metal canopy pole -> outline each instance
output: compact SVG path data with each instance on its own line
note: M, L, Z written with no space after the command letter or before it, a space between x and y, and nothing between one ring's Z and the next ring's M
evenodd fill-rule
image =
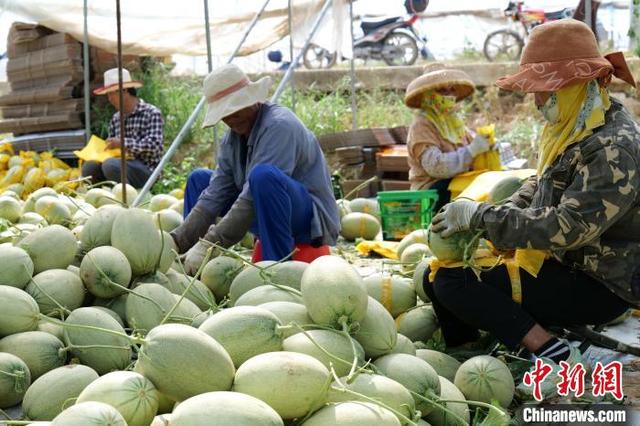
M83 12L84 16L84 28L83 51L83 63L84 85L84 110L86 141L88 141L91 135L91 125L90 102L90 62L89 47L88 24L88 0L84 0Z
M294 56L293 36L292 13L292 6L293 0L288 0L288 26L290 38L289 48L290 58L290 66L291 68ZM292 109L295 113L296 106L295 91L295 70L291 77L291 103Z
M173 156L195 122L200 112L205 104L206 99L203 96L199 101L176 137L159 163L154 170L152 174L138 194L132 205L137 206L141 202L145 195L151 188L155 182L165 166ZM266 0L262 7L253 19L233 53L226 63L231 63L234 58L237 54L266 8L270 0Z
M585 0L585 23L589 26L591 30L595 33L595 29L592 24L592 1L590 0Z
M358 128L358 116L357 111L356 88L355 61L355 55L354 40L355 38L353 24L353 0L349 0L350 27L351 41L352 55L350 63L350 71L351 93L352 124L352 129L355 130Z
M207 50L208 71L209 73L213 70L212 56L211 37L209 15L209 11L208 0L204 0L204 5L205 27L205 34ZM217 148L218 141L218 137L217 126L213 126L213 134L214 144Z
M313 37L317 31L333 0L326 0L326 1L314 23L310 32L300 52L287 70L270 101L273 102L277 102L280 97L299 62L310 43Z
M120 132L120 149L121 153L120 158L120 163L121 167L120 174L122 189L122 202L127 206L127 198L126 183L127 183L125 131L125 123L124 100L122 52L121 25L121 19L120 0L116 0L117 35L117 53L118 75L119 110Z

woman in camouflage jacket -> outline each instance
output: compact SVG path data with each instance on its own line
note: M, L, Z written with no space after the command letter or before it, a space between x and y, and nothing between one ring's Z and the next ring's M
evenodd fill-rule
M431 298L447 345L456 346L478 339L478 329L487 330L510 348L523 346L536 356L557 362L564 360L575 361L576 349L549 334L543 327L607 323L640 301L640 128L621 104L609 96L606 88L614 74L635 87L635 83L622 54L600 55L595 37L588 26L578 21L567 19L544 24L535 28L524 51L519 73L498 80L497 85L506 90L534 93L536 104L547 121L540 141L538 174L527 182L506 204L497 206L473 201L459 200L448 205L433 219L432 230L445 238L459 231L479 231L499 249L536 249L546 251L549 255L536 277L520 270L522 297L521 304L512 301L510 279L504 266L481 274L481 281L467 268L438 269L433 284L425 278L424 289Z

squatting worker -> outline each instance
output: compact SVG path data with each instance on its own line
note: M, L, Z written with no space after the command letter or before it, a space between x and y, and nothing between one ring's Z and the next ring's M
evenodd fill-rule
M522 305L512 302L510 280L504 266L482 274L480 282L471 270L459 268L439 269L432 284L425 280L424 287L432 301L448 345L457 346L477 339L479 329L487 330L512 349L521 344L533 354L557 363L563 359L571 363L582 359L581 353L566 342L551 336L542 326L586 325L606 323L640 302L640 128L620 102L610 96L607 89L613 74L635 87L635 83L621 52L602 57L592 31L581 21L566 19L543 24L535 28L523 53L519 73L498 79L497 85L505 90L534 93L536 105L544 117L545 125L539 143L538 174L525 183L507 204L498 206L463 200L451 203L433 219L433 230L445 237L463 230L479 231L499 249L531 248L548 251L552 258L545 261L536 278L521 270Z
M211 242L228 247L240 241L249 230L261 240L263 260L280 260L292 252L295 244L334 245L339 231L339 217L326 161L316 138L288 108L266 101L271 79L266 77L252 83L240 68L233 64L220 67L209 74L204 81L204 93L209 107L202 127L213 126L221 120L230 128L219 145L216 170L197 169L189 175L185 195L185 222L171 233L181 253L188 250L185 261L185 269L192 274L200 265ZM214 224L219 215L222 221Z
M137 88L142 87L142 82L132 80L128 70L123 69L124 106L125 126L125 144L127 155L127 177L128 183L137 188L142 188L149 177L162 158L164 137L164 121L161 111L153 105L147 103L137 96ZM118 68L105 71L104 76L104 86L93 91L95 95L107 95L109 103L117 110L111 119L108 131L107 149L121 148L119 103L118 80ZM85 163L82 168L82 176L91 176L94 183L110 180L120 182L121 158L111 158L101 163L90 161Z
M450 201L449 182L457 175L471 170L474 157L490 150L489 142L483 137L472 135L465 125L459 102L474 93L475 87L468 75L460 70L445 68L442 64L434 63L426 66L422 75L411 82L406 89L405 104L416 110L415 117L408 134L408 145L410 170L409 175L412 190L434 189L438 191L439 200L434 210Z

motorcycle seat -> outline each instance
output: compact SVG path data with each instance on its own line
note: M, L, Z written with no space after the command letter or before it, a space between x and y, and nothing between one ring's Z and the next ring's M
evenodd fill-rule
M561 10L549 12L545 12L545 18L548 20L557 20L567 18L572 16L572 12L570 8L566 8Z
M362 18L361 29L366 33L371 32L379 28L397 21L402 17L399 16L392 17L378 17Z

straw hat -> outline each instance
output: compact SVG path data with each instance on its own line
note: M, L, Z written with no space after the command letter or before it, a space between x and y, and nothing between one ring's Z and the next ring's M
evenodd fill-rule
M468 74L461 70L445 68L444 64L438 63L432 63L424 67L423 71L423 75L415 79L407 86L405 98L405 104L410 107L415 108L421 108L422 96L426 91L450 87L455 90L457 100L459 101L471 95L475 89L475 86Z
M203 85L203 91L208 103L208 109L202 126L203 128L213 126L218 123L221 119L253 104L266 101L271 83L271 77L264 77L255 82L250 81L244 72L237 66L233 64L228 64L212 71L205 79Z
M613 74L635 87L635 82L622 53L617 52L604 56L600 53L595 36L589 26L580 21L572 19L563 19L546 23L534 28L525 47L520 63L520 69L518 73L500 78L496 83L500 88L511 91L530 92L554 92L566 86L595 79L601 79L604 84L608 83Z
M113 68L105 71L104 76L104 86L96 89L92 92L96 95L103 95L118 90L118 68ZM128 70L123 68L122 70L123 84L123 89L134 88L138 88L143 86L142 82L132 80L131 76Z

